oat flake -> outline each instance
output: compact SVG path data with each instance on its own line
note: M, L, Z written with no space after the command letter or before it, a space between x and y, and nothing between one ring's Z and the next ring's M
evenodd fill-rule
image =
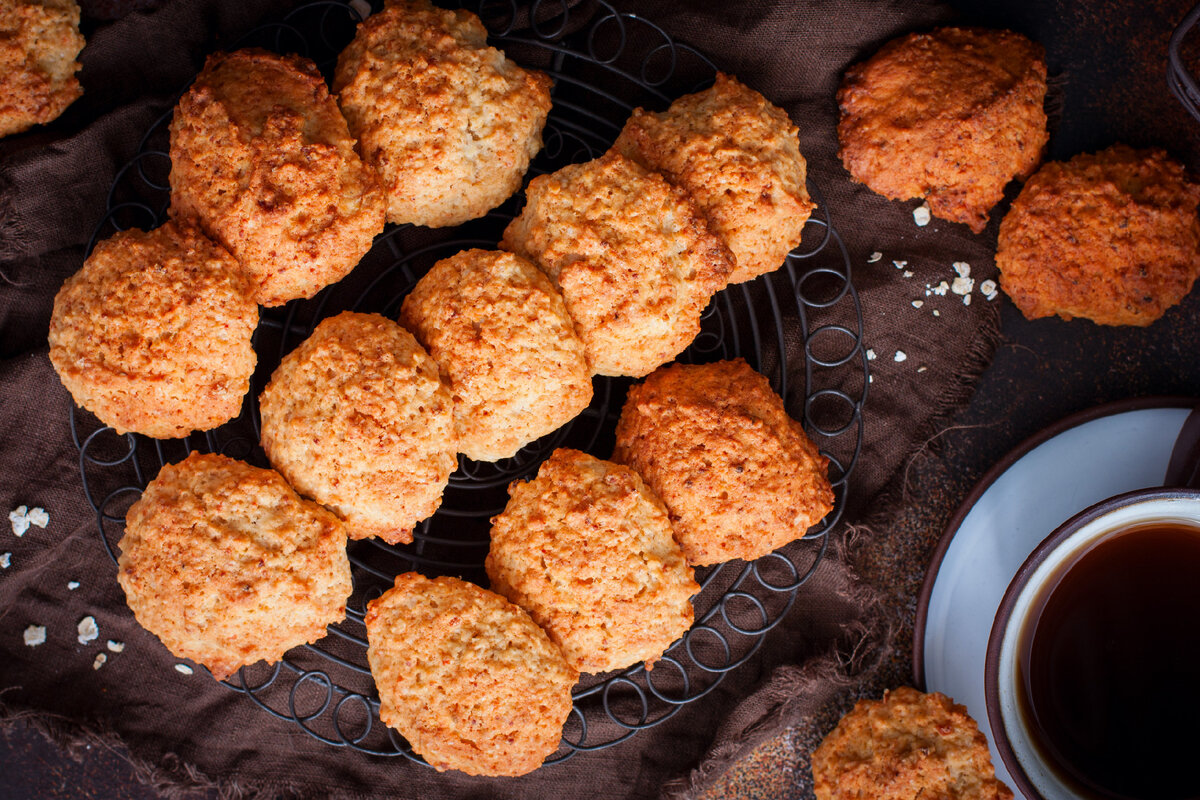
M871 253L867 260L867 263L875 263L881 260L883 256L882 252L876 251Z
M906 278L910 278L914 276L914 275L913 271L906 270L902 273L902 277Z
M933 316L938 317L940 317L940 311L936 309L935 308L932 312Z
M98 638L99 632L94 617L89 615L81 619L77 626L78 642L85 645Z
M968 294L963 296L963 304L969 306L971 303L971 295Z
M894 357L894 362L904 362L907 358L907 354L903 351L897 350Z
M123 651L126 645L122 642L112 640L108 640L106 644L108 650L114 653L119 653Z
M184 675L191 675L195 672L191 667L186 664L181 663L177 663L175 666L175 670L180 673Z
M959 261L957 262L953 262L952 267L958 276L965 278L970 277L971 271L970 265L966 262Z
M23 505L10 512L9 516L12 532L18 537L22 537L31 525L27 515L27 507Z
M0 568L7 569L11 566L11 552L6 552L0 555Z
M872 349L867 349L866 356L868 361L874 361L876 358L876 352Z
M931 213L927 204L923 204L913 210L913 218L916 225L922 227L927 226L931 219Z
M893 260L893 266L897 269L904 269L907 265L907 260Z
M77 581L69 581L67 584L67 588L71 591L73 591L80 587L80 583Z
M107 655L104 653L98 653L93 662L93 670L98 670L106 663L107 659Z
M42 508L36 507L28 511L27 518L31 524L40 528L46 528L49 522L49 514Z
M919 309L923 306L924 302L921 300L912 300L912 306L917 309Z
M974 279L967 277L956 277L951 286L951 291L956 294L962 296L968 295L974 289Z
M24 630L24 641L27 646L34 647L44 643L46 640L46 629L44 626L30 625Z

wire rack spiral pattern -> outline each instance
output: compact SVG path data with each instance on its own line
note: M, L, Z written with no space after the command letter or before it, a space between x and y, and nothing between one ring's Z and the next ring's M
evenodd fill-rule
M860 454L868 380L860 304L851 280L849 256L817 191L809 187L821 210L805 227L802 243L778 272L722 291L705 311L701 333L679 360L701 362L741 356L766 375L828 457L837 498L835 510L804 539L752 563L734 562L699 571L695 626L648 671L640 664L619 672L585 677L574 690L574 706L559 750L547 764L615 744L665 720L718 686L727 674L749 659L794 604L800 586L815 573L845 506L848 480ZM461 458L440 511L417 527L412 545L389 546L373 540L351 543L355 587L345 619L317 644L292 649L279 664L247 667L226 684L278 719L289 721L326 744L424 763L403 739L378 721L378 701L366 662L365 609L403 571L454 575L486 584L482 563L488 547L487 521L505 506L509 481L530 477L554 448L569 445L606 458L628 380L596 378L594 401L576 420L495 465ZM114 560L127 508L164 464L180 460L191 450L218 452L267 467L260 447L257 396L282 357L307 337L321 319L348 308L396 316L405 294L435 261L467 247L494 248L502 229L521 207L520 195L485 217L445 233L404 226L388 228L351 276L312 299L265 311L254 339L260 362L240 418L213 431L170 442L116 434L85 412L73 411L70 418L86 498L96 512L102 543ZM487 23L493 43L518 61L549 71L555 81L554 104L532 175L603 154L634 107L665 108L673 98L711 83L717 67L649 21L596 2L577 7L564 2L523 4L483 2L474 9ZM115 180L92 242L128 227L152 228L165 220L168 198L167 112L153 125ZM366 7L362 0L321 0L302 5L283 19L257 28L229 49L253 44L312 57L327 75Z

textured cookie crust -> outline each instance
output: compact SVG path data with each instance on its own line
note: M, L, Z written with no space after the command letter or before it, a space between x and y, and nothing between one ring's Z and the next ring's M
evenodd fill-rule
M80 8L74 0L0 0L0 137L24 131L35 125L53 121L84 92L75 74L81 67L76 58L86 42L79 32Z
M1047 87L1043 47L1018 34L1001 30L950 28L926 34L912 34L887 44L871 59L848 70L838 94L840 157L853 178L884 197L901 200L925 197L933 216L966 224L977 234L986 226L990 209L1000 201L1008 181L1030 175L1039 162L1048 138L1044 101Z
M138 622L157 636L174 655L204 664L217 679L225 679L242 666L262 660L275 663L290 648L322 639L328 625L342 620L352 587L344 527L330 512L299 497L278 474L221 456L194 453L178 464L165 466L127 513L125 534L120 542L119 581Z
M965 709L941 693L924 694L905 686L886 693L881 701L862 700L844 717L813 754L812 765L817 800L928 800L1011 800L1013 792L995 778L986 739Z
M383 11L363 20L352 43L339 56L333 87L364 159L379 170L386 192L388 221L439 227L455 225L481 216L507 199L519 188L531 158L541 149L541 132L550 109L550 78L542 72L523 70L486 42L487 31L476 15L464 10L442 10L422 1L388 0Z
M284 358L260 397L262 445L271 463L301 493L327 506L345 521L350 539L377 536L392 544L411 541L414 525L434 513L440 505L443 491L457 462L451 396L439 377L436 364L407 330L380 315L345 312L321 322L308 339Z
M806 163L799 150L798 130L784 111L732 77L720 73L711 89L677 99L665 113L634 110L613 148L658 173L689 192L707 218L711 230L725 241L737 261L728 282L739 283L780 268L787 254L800 243L802 230L814 207L806 188Z
M737 558L751 561L801 537L833 508L834 496L827 475L828 463L797 421L791 419L767 380L741 359L695 366L676 364L660 369L630 390L617 427L613 460L634 468L668 507L674 532L689 563L696 565L714 564Z
M468 250L438 262L416 285L403 304L400 321L411 330L437 363L454 399L454 417L459 451L475 460L492 461L513 456L520 448L563 425L587 407L592 397L591 378L583 347L560 295L544 274L523 257L500 251Z
M562 293L569 312L585 345L592 372L603 375L642 377L682 352L700 331L700 318L712 295L726 286L732 266L731 254L710 229L687 195L662 177L612 151L601 158L535 178L527 188L525 209L506 229L500 246L529 258L547 274Z
M393 588L367 606L368 661L380 696L380 718L406 738L414 750L440 771L455 769L473 775L518 776L536 769L559 745L563 725L572 708L571 689L578 676L544 632L521 610L499 595L453 577L426 578L416 573L398 575Z
M1001 273L1001 286L1028 319L1057 315L1065 319L1082 317L1104 325L1148 326L1188 293L1200 272L1200 223L1197 219L1200 187L1190 181L1183 167L1161 150L1135 150L1121 144L1098 153L1079 155L1065 163L1049 162L1030 179L1001 223L996 261Z
M252 49L213 55L177 107L171 127L171 215L177 218L193 218L237 257L253 286L256 301L269 307L297 298L307 298L349 273L369 249L375 236L384 227L384 198L375 172L360 160L346 124L314 63L307 59Z
M485 565L493 589L526 610L562 649L570 665L582 672L594 673L623 668L644 660L648 666L691 626L695 614L689 599L700 590L673 536L666 508L633 470L574 450L558 449L541 466L535 480L514 483L509 487L510 499L503 513L493 519L490 550Z
M126 230L98 243L80 270L65 282L56 297L49 331L50 359L63 384L77 402L119 433L133 431L157 438L178 438L197 430L209 430L237 416L257 361L251 339L258 320L258 308L249 297L249 288L231 255L195 229L170 222L152 231Z

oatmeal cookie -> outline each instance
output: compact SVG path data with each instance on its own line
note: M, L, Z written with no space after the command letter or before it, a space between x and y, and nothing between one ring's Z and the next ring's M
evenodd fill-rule
M1082 317L1104 325L1148 326L1188 293L1200 272L1200 222L1197 218L1200 187L1189 179L1183 167L1161 150L1135 150L1121 144L1092 155L1079 155L1065 163L1049 162L1030 179L1001 223L996 263L1001 273L1000 285L1028 320L1057 314L1064 319Z
M387 0L384 10L360 23L355 38L338 59L333 87L364 159L378 169L386 192L388 221L439 227L455 225L482 216L517 191L531 159L541 149L541 132L550 109L550 78L543 72L522 69L486 43L487 31L477 16L465 10L445 11L422 0Z
M572 708L571 689L578 677L559 650L525 612L497 594L452 577L427 578L412 572L397 576L393 588L369 604L365 620L369 645L367 655L380 698L380 719L403 735L417 752L439 771L454 769L473 775L518 776L535 770L559 745L564 723Z
M799 150L798 130L784 111L729 75L719 74L712 89L677 99L665 113L652 113L639 108L632 113L613 148L652 170L663 173L671 182L685 189L706 216L711 230L725 241L737 262L728 282L740 283L780 268L789 252L800 243L802 230L815 206L806 189L806 162Z
M346 312L322 321L307 340L284 358L260 397L262 445L270 461L299 492L327 506L347 523L350 539L377 536L392 544L412 541L412 528L439 508L443 491L457 463L451 397L439 376L436 364L407 330L380 315Z
M175 438L216 427L238 415L257 361L251 340L258 321L258 308L249 296L249 287L230 254L193 227L169 222L153 231L127 230L98 243L80 270L65 282L56 297L49 331L50 359L63 384L77 402L119 433L132 431L158 438Z
M47 123L59 117L67 107L84 93L75 74L81 66L76 59L86 42L79 31L80 8L74 0L0 0L0 137L22 132L36 125Z
M413 332L438 365L454 399L454 417L459 451L474 460L493 461L514 456L521 447L564 425L590 404L593 390L582 341L578 338L560 294L534 265L518 255L498 251L468 250L437 262L404 300L400 321Z
M182 462L165 466L126 515L126 530L120 542L119 581L138 622L158 637L173 654L203 664L221 681L241 667L258 661L277 662L288 649L323 638L328 625L342 620L352 587L344 527L330 512L299 497L278 474L222 456L193 453Z
M297 298L307 298L351 272L384 226L384 197L374 170L360 160L346 124L316 65L308 59L249 49L211 55L190 90L180 99L171 127L171 216L193 219L234 254L253 285L256 301L273 307Z
M862 700L844 717L813 754L811 763L817 800L922 800L927 797L949 800L1011 800L1013 792L995 778L986 739L965 708L940 693L924 694L906 686L885 693L883 700Z
M691 565L711 565L733 559L754 560L802 536L833 508L834 496L827 474L828 460L820 454L799 423L789 417L780 398L764 378L741 359L694 366L677 364L660 369L630 390L617 427L613 460L634 468L667 506L676 538Z
M490 550L485 565L493 589L526 610L562 649L570 665L582 672L594 673L623 668L644 660L648 666L691 626L695 614L689 599L700 590L674 538L665 507L633 470L574 450L558 449L542 464L534 481L513 483L505 511L493 519Z
M733 264L728 250L712 232L686 193L657 174L612 151L601 158L535 178L528 186L526 207L506 229L500 246L529 258L546 273L562 293L569 312L585 344L591 371L602 375L642 377L682 352L701 330L700 318L712 295L725 286Z
M1028 177L1039 163L1048 138L1044 101L1047 89L1043 47L1010 31L947 27L928 33L915 33L888 43L874 57L848 70L838 94L841 116L838 127L841 160L854 179L886 198L900 200L924 197L933 216L966 224L977 234L987 225L989 211L1002 199L1005 186L1013 179Z

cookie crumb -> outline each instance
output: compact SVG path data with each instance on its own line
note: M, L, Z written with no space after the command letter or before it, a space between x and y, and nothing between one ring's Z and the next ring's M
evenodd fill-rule
M913 210L913 218L916 225L922 227L927 226L931 219L931 213L928 205L923 203L921 206L919 206Z
M903 351L897 350L894 357L894 362L904 362L907 358L907 354Z
M94 617L89 615L81 619L77 626L77 639L79 643L85 645L98 638L99 632Z
M45 626L29 625L25 630L23 635L25 644L30 647L34 647L43 644L46 640L46 630Z
M107 659L107 655L104 653L98 653L93 662L93 670L98 670L106 663Z

